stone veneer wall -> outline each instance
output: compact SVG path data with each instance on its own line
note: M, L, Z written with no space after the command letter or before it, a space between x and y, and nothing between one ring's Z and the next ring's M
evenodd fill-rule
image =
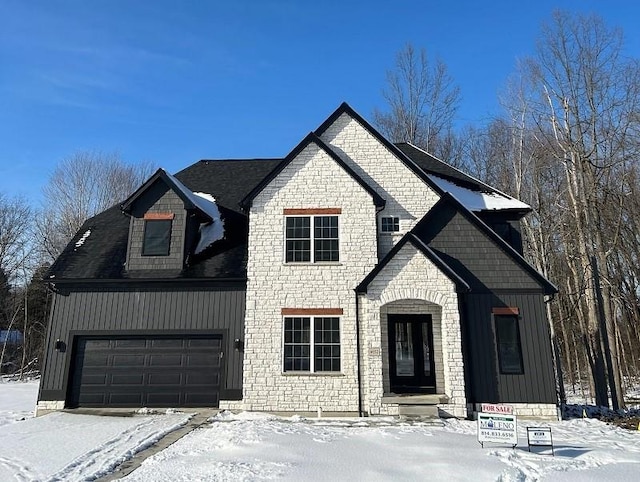
M227 404L232 408L271 411L316 411L319 407L324 411L354 412L358 410L355 315L355 287L376 264L376 208L370 195L345 171L315 144L310 144L254 199L250 214L248 276L245 327L245 349L242 404ZM341 335L341 373L327 373L283 372L283 308L338 308L344 310L340 319ZM340 261L336 263L284 263L284 209L314 209L318 208L339 208Z
M409 231L419 219L423 217L439 199L439 195L425 183L360 124L345 113L340 116L321 136L322 140L331 146L351 168L380 194L387 201L384 209L377 216L398 216L400 221L400 235ZM381 259L401 237L397 235L380 235L379 255Z
M450 280L420 252L408 242L369 285L367 294L362 297L361 318L364 334L363 359L365 378L365 405L370 414L397 414L398 405L382 404L382 398L388 386L388 351L386 340L386 331L382 329L385 323L386 314L402 310L427 308L433 314L440 313L440 333L436 336L434 328L434 346L440 337L440 348L436 349L436 353L441 360L440 367L436 364L438 392L446 394L449 398L449 403L439 405L440 410L452 416L467 417L465 389L464 367L457 294L454 283Z

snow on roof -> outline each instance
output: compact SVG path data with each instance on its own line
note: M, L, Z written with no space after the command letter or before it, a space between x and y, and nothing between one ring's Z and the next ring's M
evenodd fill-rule
M86 240L90 235L91 233L91 229L87 230L75 244L75 247L78 248L84 244Z
M195 254L199 254L216 241L223 239L224 235L224 223L221 218L218 207L213 196L209 194L201 192L193 193L194 197L198 198L200 202L206 209L207 214L214 220L210 223L201 224L199 231L200 231L200 238L195 250Z
M166 171L163 172L174 182L176 187L198 208L213 219L217 216L219 219L219 211L214 199L211 195L204 193L195 193L190 190L176 178Z
M501 210L516 209L525 210L529 210L530 206L512 197L498 191L489 192L473 191L457 185L440 177L429 174L428 177L439 187L453 196L468 209L472 211Z

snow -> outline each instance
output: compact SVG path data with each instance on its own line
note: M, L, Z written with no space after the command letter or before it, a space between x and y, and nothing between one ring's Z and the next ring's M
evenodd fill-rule
M149 446L170 432L185 424L191 416L185 414L119 417L108 417L57 412L33 419L38 382L27 383L11 382L0 382L0 480L91 480L111 472L116 466L129 459L137 452Z
M515 448L489 444L483 448L477 443L475 422L463 420L448 420L437 426L422 422L410 422L391 417L349 418L306 418L299 416L285 418L256 412L221 412L207 423L143 462L141 466L122 480L129 482L171 481L316 480L395 480L554 481L624 481L637 480L640 467L640 431L625 430L593 419L584 419L547 423L518 421L519 446ZM90 480L109 473L119 464L188 420L189 416L175 411L153 415L148 409L129 417L105 417L58 412L37 418L31 417L37 391L37 382L7 382L0 378L0 480ZM556 456L542 446L529 453L526 440L526 427L531 425L552 427Z
M223 239L224 235L224 222L222 221L218 207L213 196L209 194L200 192L194 192L194 195L202 199L203 203L206 203L207 212L213 221L210 223L201 224L200 229L200 237L194 253L198 254L216 241Z
M211 194L202 192L193 192L185 186L174 176L163 170L168 177L174 182L176 186L191 202L212 219L212 222L201 224L199 229L200 235L200 239L194 253L199 254L216 241L223 239L224 235L224 223L221 218L218 206L214 198Z
M434 175L428 175L431 180L443 190L449 193L468 209L472 211L515 209L531 209L528 205L503 193L497 192L489 192L473 191L457 185L451 182Z
M78 248L82 246L90 235L91 233L91 229L87 230L75 244L75 247Z

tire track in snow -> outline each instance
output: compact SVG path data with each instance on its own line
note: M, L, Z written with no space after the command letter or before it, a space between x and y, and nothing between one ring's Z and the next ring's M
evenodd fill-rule
M38 480L41 478L33 472L28 466L23 463L20 463L13 459L9 459L4 457L0 457L0 464L10 470L9 471L13 473L15 480L22 482L23 481L29 481Z

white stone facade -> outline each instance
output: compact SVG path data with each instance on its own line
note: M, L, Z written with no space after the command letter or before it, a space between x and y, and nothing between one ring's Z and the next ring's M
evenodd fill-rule
M377 263L376 244L376 207L370 194L324 151L312 142L253 200L250 216L249 251L243 385L243 409L277 411L315 411L319 408L325 411L354 412L358 410L355 316L355 287ZM293 309L340 309L341 371L328 373L283 372L283 309ZM284 263L284 209L339 209L340 261L335 263Z
M381 259L400 238L402 234L408 232L435 204L439 199L439 195L404 164L365 128L344 112L320 137L361 177L386 201L385 208L378 214L379 218L385 216L399 217L400 229L399 234L389 235L381 235L379 239L379 255Z
M389 372L389 352L387 338L387 315L392 314L428 314L432 315L436 384L436 392L447 396L450 403L438 405L442 412L452 416L463 417L467 416L464 380L464 367L457 293L453 282L447 277L422 253L407 242L370 284L361 304L362 322L366 332L365 365L367 370L365 378L366 405L371 414L397 414L397 406L382 403L382 396L390 391ZM380 354L374 357L372 353Z
M313 143L308 145L253 200L250 215L247 302L245 325L245 348L242 402L230 402L228 408L273 411L330 411L353 412L358 410L358 369L356 343L356 311L355 288L391 248L438 200L438 195L360 124L344 113L320 136L334 152L386 201L385 209L379 213L367 191L324 151ZM437 384L452 400L445 408L457 416L466 416L456 293L452 283L419 253L409 252L390 264L374 283L372 295L360 299L362 398L364 411L372 414L393 413L397 406L382 405L382 396L389 387L388 362L386 339L386 313L410 310L433 316ZM341 309L341 373L283 372L283 309L293 309ZM339 209L340 263L284 263L284 212L289 209ZM378 235L378 216L399 216L401 232L393 235ZM397 267L404 262L410 263L406 270ZM431 283L428 290L423 285L427 280ZM409 288L421 285L421 291ZM394 286L383 288L381 283Z

